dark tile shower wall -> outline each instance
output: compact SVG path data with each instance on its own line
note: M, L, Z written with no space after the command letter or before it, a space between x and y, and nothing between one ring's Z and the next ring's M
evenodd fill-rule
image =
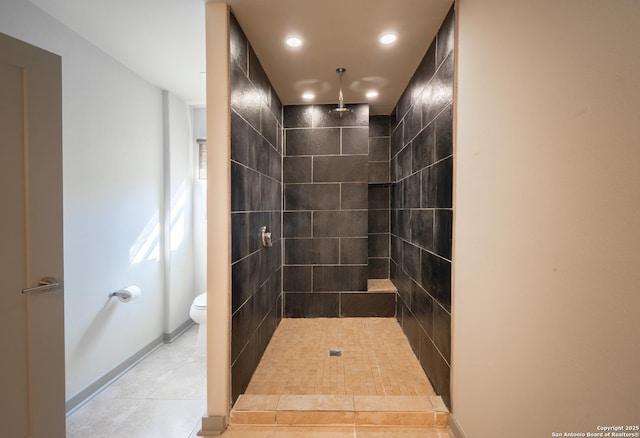
M281 258L282 170L282 105L238 23L232 14L230 24L231 81L231 115L232 267L232 395L234 401L245 390L258 363L282 316ZM273 247L262 247L259 229L265 225L272 234Z
M373 279L389 279L390 245L390 131L389 126L390 120L389 116L370 116L369 129L369 185L368 190L369 218L368 251L368 278Z
M391 194L391 278L398 290L397 316L410 343L438 394L450 405L451 297L451 276L453 155L452 132L453 127L452 106L453 101L454 29L453 7L449 13L391 116L391 178L394 183Z
M284 313L286 317L327 317L354 316L363 297L357 291L367 291L368 263L368 241L369 117L368 105L348 105L354 111L340 117L330 111L337 105L305 105L301 106L285 106L284 114L285 148L283 162L284 201L283 226L284 253L283 268Z

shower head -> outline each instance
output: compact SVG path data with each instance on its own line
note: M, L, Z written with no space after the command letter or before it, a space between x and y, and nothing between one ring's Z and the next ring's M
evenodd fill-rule
M329 111L329 113L337 113L341 118L344 113L350 113L354 111L345 107L344 103L342 85L342 76L346 70L346 68L337 68L336 71L339 76L339 90L338 103L338 107Z

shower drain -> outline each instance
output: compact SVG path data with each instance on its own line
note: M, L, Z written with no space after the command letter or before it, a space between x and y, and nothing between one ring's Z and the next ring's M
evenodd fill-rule
M340 350L329 350L329 356L341 357L340 356L342 355L342 351Z

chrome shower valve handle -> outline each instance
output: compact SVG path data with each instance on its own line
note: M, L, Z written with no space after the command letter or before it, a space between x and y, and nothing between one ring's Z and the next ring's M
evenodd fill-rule
M268 227L264 226L260 228L261 238L261 240L263 247L270 247L273 245L272 240L272 236L271 232L266 232L267 228Z

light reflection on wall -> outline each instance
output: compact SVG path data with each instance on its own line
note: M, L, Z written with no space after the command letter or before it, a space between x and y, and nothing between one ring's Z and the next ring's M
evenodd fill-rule
M158 248L159 244L159 235L160 231L159 220L159 214L157 210L145 226L130 249L129 254L129 259L131 264L136 264L142 262L148 255L148 260L153 260L159 258L159 252Z
M159 246L160 244L160 232L159 213L157 210L145 226L134 242L129 251L129 260L131 264L137 264L145 260L150 261L155 260L159 260L160 254ZM170 200L172 204L169 217L170 223L170 245L171 251L176 251L180 246L184 240L185 232L185 207L187 196L186 182L184 180Z
M186 187L186 182L183 181L176 192L171 199L172 204L170 214L170 245L171 251L176 251L180 246L184 239L185 231L185 208L187 192Z

